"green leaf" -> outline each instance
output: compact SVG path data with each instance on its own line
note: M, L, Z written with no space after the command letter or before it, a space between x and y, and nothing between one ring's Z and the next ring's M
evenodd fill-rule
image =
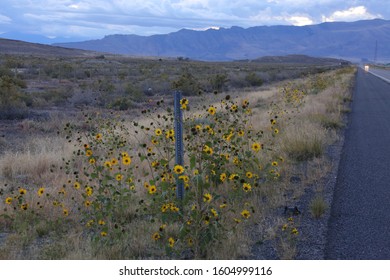
M190 169L194 169L196 165L196 159L195 155L192 155L190 159Z

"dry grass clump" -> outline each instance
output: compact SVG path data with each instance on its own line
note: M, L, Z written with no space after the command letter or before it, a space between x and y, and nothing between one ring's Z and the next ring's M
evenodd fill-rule
M324 214L328 207L328 206L323 197L319 196L316 196L311 202L309 208L310 206L310 211L314 218L318 219L319 218Z
M302 121L299 126L295 125L287 128L284 134L282 148L287 155L293 160L298 162L307 161L320 157L324 154L324 150L326 142L326 131L322 127L317 124L313 123L309 121Z
M69 147L64 140L58 137L34 137L27 140L26 145L21 151L9 151L0 157L0 175L6 180L11 181L13 180L32 183L47 182L48 176L51 177L50 172L53 166L59 166L62 162L62 157L66 157L71 152Z

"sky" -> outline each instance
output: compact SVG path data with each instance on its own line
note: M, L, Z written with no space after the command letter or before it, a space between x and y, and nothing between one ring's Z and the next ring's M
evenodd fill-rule
M147 36L155 34L164 34L177 31L183 28L198 30L205 30L211 28L238 26L245 28L263 25L308 25L334 21L352 21L377 18L390 19L390 0L235 0L231 1L225 0L86 0L1 0L0 13L0 37L19 39L27 41L50 40L60 42L102 38L106 35L117 34L134 34ZM40 38L35 36L45 36Z

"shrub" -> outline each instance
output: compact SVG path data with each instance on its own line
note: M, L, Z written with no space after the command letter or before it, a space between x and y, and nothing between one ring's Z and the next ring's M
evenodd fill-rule
M228 81L227 75L223 74L218 74L214 76L213 75L210 79L209 78L212 89L213 90L221 91L225 89L226 85L226 84Z
M23 85L17 77L16 79L9 76L2 76L0 79L0 118L5 119L17 119L24 118L28 115L28 111L26 107L26 101L29 102L28 98L23 98L23 94L20 90Z
M195 77L190 73L186 72L177 80L172 83L172 89L178 90L182 91L183 95L188 96L194 95L198 94L200 87L199 83Z
M312 213L313 217L317 219L321 217L325 212L327 208L327 205L323 197L319 196L316 196L311 202L309 208L310 206L311 215Z
M254 72L252 72L246 75L245 79L249 84L251 86L261 86L263 84L263 80Z

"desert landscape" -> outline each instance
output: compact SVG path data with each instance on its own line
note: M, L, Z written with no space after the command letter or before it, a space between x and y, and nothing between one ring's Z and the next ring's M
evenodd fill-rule
M323 258L324 233L329 215L332 189L329 185L340 152L333 148L340 145L352 96L356 68L343 60L292 55L241 61L221 62L196 61L184 58L132 57L46 46L44 56L41 45L4 40L1 47L13 50L0 55L1 126L0 131L0 233L1 259L292 259ZM184 116L184 165L175 164L175 138L173 108L173 94L176 90L182 92L181 109ZM176 199L176 187L179 182L185 186L184 199ZM310 240L319 240L312 249Z

